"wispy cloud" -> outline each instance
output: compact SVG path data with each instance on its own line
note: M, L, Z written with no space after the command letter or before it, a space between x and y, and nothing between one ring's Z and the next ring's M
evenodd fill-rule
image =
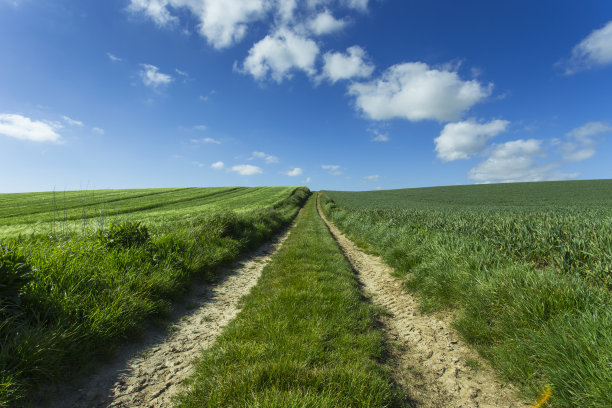
M69 125L74 126L79 126L79 127L83 126L83 122L78 120L75 120L67 116L61 116L62 120Z
M249 160L253 160L260 159L264 160L266 164L270 164L277 163L280 159L276 156L267 154L263 152L262 152L254 151L249 159Z
M92 132L98 135L104 135L105 133L105 131L101 128L97 127L93 127L95 128L92 128Z
M386 142L390 140L389 135L380 131L376 129L368 129L368 132L372 133L372 138L370 139L374 142Z
M56 131L62 127L59 123L49 122L37 121L18 114L0 114L0 135L2 135L18 139L39 142L47 142L62 143L61 137Z
M586 70L601 66L612 64L612 20L603 27L594 31L573 48L572 53L570 58L556 63L557 66L564 68L565 74L569 75L574 74L580 71Z
M598 139L604 134L612 132L612 128L609 124L602 122L589 122L582 126L571 131L566 134L566 141L560 145L561 150L564 160L572 162L577 162L585 160L594 156L596 152L595 148L599 141Z
M371 175L364 177L364 180L367 181L377 181L381 178L380 177L377 173L376 175Z
M341 175L342 173L340 170L341 166L339 165L331 165L325 164L327 165L322 165L321 168L329 172L329 174L334 175Z
M109 52L106 53L106 54L111 61L114 62L121 62L122 60L122 59L116 56Z
M140 64L143 68L140 72L140 74L143 84L156 90L161 86L169 85L173 80L172 76L159 72L158 67L150 64Z

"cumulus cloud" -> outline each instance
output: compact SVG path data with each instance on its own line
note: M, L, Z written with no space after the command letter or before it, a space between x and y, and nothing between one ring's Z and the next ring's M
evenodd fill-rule
M316 35L322 35L331 33L342 29L347 23L346 21L340 19L336 19L329 10L325 10L308 21L307 25L311 32Z
M533 139L525 140L519 140L511 141L501 144L495 146L490 156L484 161L469 171L468 178L480 183L503 182L540 181L549 180L573 178L577 177L577 174L565 174L554 171L560 165L554 163L544 164L538 163L537 159L546 155L546 151L542 146L542 141Z
M140 73L144 85L145 85L154 89L157 89L158 87L167 85L173 81L173 79L170 75L159 72L158 67L150 64L140 64L143 68Z
M149 17L160 26L173 26L180 20L170 12L180 8L187 10L199 20L199 34L206 38L209 44L215 48L220 49L228 47L239 41L245 36L249 23L264 18L274 4L268 0L132 0L128 9L133 12L142 13Z
M327 171L332 175L340 175L343 173L340 171L340 167L342 166L336 165L322 165L321 168Z
M329 52L323 56L324 64L321 77L325 78L334 83L340 80L345 80L353 78L365 78L370 77L375 67L370 63L364 50L358 46L353 46L348 48L346 54L338 52L335 53Z
M434 140L436 146L435 149L439 158L445 161L450 161L469 158L484 151L486 147L486 142L500 133L506 131L510 122L503 120L495 120L488 123L479 123L472 120L446 124L439 137Z
M83 122L78 120L75 120L67 116L61 116L62 120L69 125L74 126L79 126L79 127L83 126Z
M591 157L596 153L595 148L599 141L599 136L612 131L612 128L609 124L601 122L589 122L582 126L571 131L566 134L566 141L561 144L561 150L564 160L572 162L577 162L585 160Z
M483 85L476 80L463 81L456 72L451 70L431 68L427 64L420 62L410 62L392 66L385 71L380 78L367 83L354 83L349 86L349 94L356 97L356 105L369 119L382 120L400 118L416 121L431 119L441 121L449 121L458 119L465 111L491 94L493 85Z
M293 169L285 173L283 173L287 175L288 176L292 176L292 177L301 175L303 174L303 170L301 168L297 168L297 167Z
M257 152L253 152L249 160L261 159L265 161L266 164L271 164L276 163L279 161L278 157L261 152L255 151Z
M254 175L263 173L262 169L256 166L245 164L240 165L232 166L231 171L235 172L241 175Z
M47 142L62 143L61 137L55 130L62 128L59 124L50 122L34 121L27 117L16 114L0 114L0 135L6 136L22 140L27 140L37 142Z
M216 163L211 164L211 168L216 169L214 170L219 170L224 168L224 162L220 161L214 162Z
M565 69L565 73L569 75L581 71L605 65L612 64L612 20L603 27L594 31L573 48L571 56L568 60L558 62L557 65L561 66Z
M250 49L247 57L244 61L240 71L252 75L255 79L262 80L266 78L269 74L276 82L280 83L286 78L290 78L293 71L298 70L302 71L311 76L315 74L315 64L316 58L319 53L319 48L314 41L285 28L281 28L273 34L268 35L258 42Z

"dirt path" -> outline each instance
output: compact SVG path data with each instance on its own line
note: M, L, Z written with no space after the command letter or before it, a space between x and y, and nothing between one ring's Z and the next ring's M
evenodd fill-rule
M239 313L239 301L257 283L262 271L274 252L278 250L290 233L289 229L270 242L241 260L231 269L224 271L221 279L217 284L194 287L181 307L177 306L172 319L175 323L170 330L151 329L144 337L144 342L126 347L112 363L103 367L84 383L78 385L77 389L55 390L54 393L61 396L47 405L54 408L95 407L168 407L172 396L176 393L181 382L193 372L192 362L199 354L201 350L210 346L223 329Z
M355 270L373 303L380 306L389 313L382 318L383 328L393 347L392 353L395 361L394 376L397 383L408 391L419 407L438 407L466 408L483 407L500 408L529 407L517 399L515 390L511 386L503 385L497 380L492 370L479 356L460 340L458 334L450 327L451 316L423 315L419 313L416 299L409 293L403 289L401 280L392 276L392 269L381 259L363 252L324 217L317 201L319 213Z

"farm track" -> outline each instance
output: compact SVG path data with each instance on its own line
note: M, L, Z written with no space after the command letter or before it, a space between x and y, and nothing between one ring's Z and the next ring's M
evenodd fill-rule
M422 315L418 310L418 304L415 298L402 288L402 281L392 276L393 270L378 257L364 253L334 225L324 215L317 199L317 210L354 269L359 279L364 286L365 292L375 305L382 307L387 313L381 317L384 332L392 347L391 353L395 364L393 375L396 382L407 391L418 407L481 408L521 408L529 406L517 399L515 387L502 384L496 377L493 371L483 359L460 340L458 335L451 327L451 314ZM476 369L470 367L467 362L479 362Z
M143 335L143 341L127 346L121 350L113 362L102 367L83 383L51 391L60 397L46 404L49 408L122 407L128 408L143 407L167 407L171 405L171 398L179 389L181 382L193 373L193 362L202 350L210 346L225 327L240 312L240 301L257 282L265 266L273 255L282 245L292 230L293 224L268 243L235 262L233 266L221 271L221 279L216 284L195 285L180 305L175 306L171 321L175 323L167 330L153 328Z

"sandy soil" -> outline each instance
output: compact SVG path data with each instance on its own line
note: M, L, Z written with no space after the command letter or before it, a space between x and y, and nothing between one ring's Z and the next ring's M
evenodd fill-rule
M529 407L517 398L515 389L511 385L502 384L484 360L461 341L457 333L451 327L452 315L432 314L424 315L418 312L418 304L415 298L402 288L402 281L392 276L393 270L380 258L363 252L326 219L318 206L320 214L364 285L365 293L373 303L383 308L388 314L382 317L383 329L392 345L392 351L394 363L394 376L397 383L409 392L418 407L487 408L500 408Z
M183 304L175 307L171 324L168 330L153 328L146 332L141 343L125 346L114 361L101 367L95 374L78 384L52 391L51 401L45 405L55 408L96 407L169 407L171 398L178 390L181 382L193 372L192 362L202 350L210 346L223 329L239 312L239 300L248 293L257 282L263 270L273 253L277 251L289 235L289 229L269 243L237 262L235 266L222 272L222 277L218 283L213 285L195 285L187 296Z

